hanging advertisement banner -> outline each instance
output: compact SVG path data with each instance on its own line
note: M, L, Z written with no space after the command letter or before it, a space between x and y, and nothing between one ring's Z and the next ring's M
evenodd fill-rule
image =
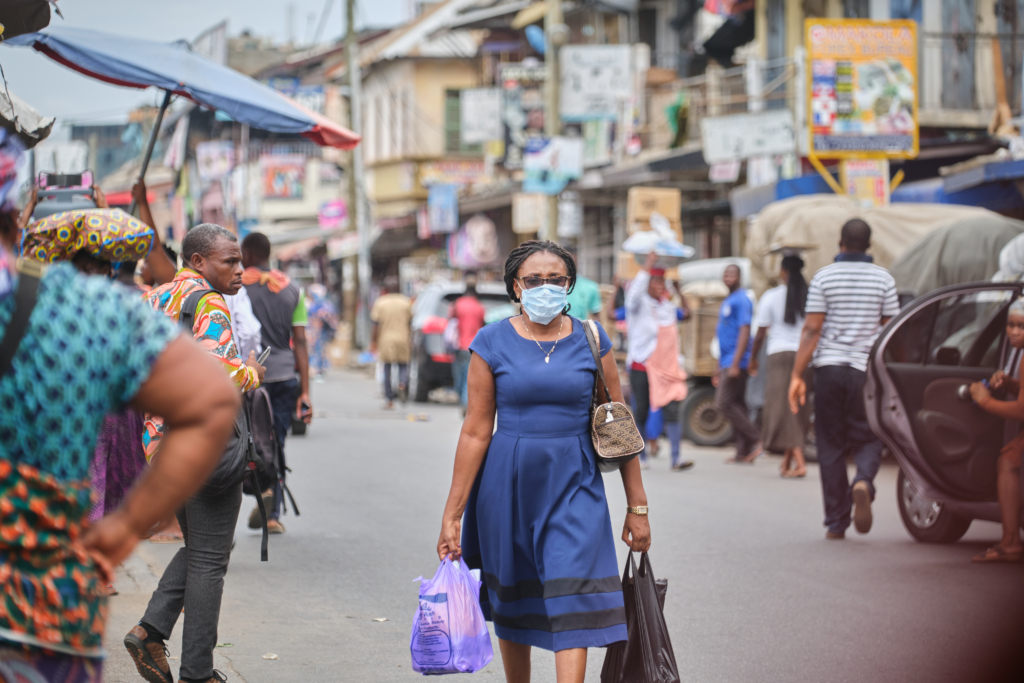
M219 140L202 142L196 145L196 154L199 177L201 181L207 182L219 180L229 175L234 166L235 155L233 142Z
M565 191L558 196L558 223L556 231L557 236L561 238L579 237L583 232L583 204L580 193L575 191Z
M807 70L810 155L822 158L878 157L897 158L916 158L919 149L917 35L916 23L909 20L876 21L814 18L805 20L805 42L809 65Z
M523 165L524 175L522 190L527 193L540 193L548 195L556 195L563 191L570 180L578 179L582 175L583 165L583 139L558 136L548 138L537 136L529 139L525 148Z
M512 197L512 228L514 233L519 234L546 233L548 218L548 198L542 194L515 193Z
M451 233L458 229L458 185L452 184L436 184L429 187L428 200L429 228L431 233L438 234L446 234Z
M468 185L482 181L485 177L485 164L483 160L460 161L450 160L422 162L419 167L420 175L420 183L424 186L447 184L460 185Z
M633 97L633 74L631 58L632 52L630 45L567 45L560 49L561 74L560 93L560 114L563 121L576 122L594 119L618 120L621 103Z
M486 143L504 138L504 131L501 116L502 92L500 88L463 89L460 94L460 138L463 145Z
M504 167L509 170L517 170L522 168L523 154L527 139L533 135L540 135L544 128L544 83L547 76L547 69L543 64L509 63L501 66L499 74L503 96L502 111L502 121L504 126L505 148L503 162Z
M259 158L262 178L262 196L266 198L289 199L301 199L303 195L303 186L305 178L305 168L306 158L301 155L264 155Z

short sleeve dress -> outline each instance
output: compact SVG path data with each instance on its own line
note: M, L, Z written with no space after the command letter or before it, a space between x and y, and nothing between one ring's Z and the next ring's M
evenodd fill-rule
M497 428L468 502L463 525L462 551L469 567L480 568L487 588L481 602L500 639L556 651L573 648L601 647L626 639L625 613L609 512L603 482L589 434L589 409L597 367L580 321L572 318L573 332L558 343L547 364L537 342L520 336L508 319L482 328L469 349L490 365L496 384ZM602 356L610 352L612 344L598 325ZM541 343L546 353L552 343Z

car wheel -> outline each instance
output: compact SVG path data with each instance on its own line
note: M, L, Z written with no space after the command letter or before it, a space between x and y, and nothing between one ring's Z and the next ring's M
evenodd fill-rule
M962 538L970 526L973 519L955 514L948 510L942 502L931 500L920 493L901 469L897 481L897 494L899 511L903 522L910 535L920 542L929 543L952 543Z
M411 361L409 371L409 394L415 403L424 403L428 402L430 388L429 383L422 373L421 352L415 352Z
M700 446L723 446L732 438L733 433L732 426L715 404L715 391L712 386L691 386L687 397L684 401L682 407L682 420L685 437Z

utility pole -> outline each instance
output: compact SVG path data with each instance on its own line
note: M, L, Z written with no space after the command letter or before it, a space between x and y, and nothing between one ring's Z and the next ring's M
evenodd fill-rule
M357 288L357 315L355 329L355 340L360 347L367 348L369 344L369 324L370 257L369 228L366 218L362 142L351 151L351 165L349 171L349 225L356 228L358 235ZM347 71L349 91L349 118L351 130L361 136L362 99L361 94L361 75L358 40L355 28L355 0L346 0L346 15Z
M547 72L545 82L544 132L546 137L551 138L561 134L560 104L560 68L559 49L567 41L569 30L564 21L561 0L548 0L545 21L545 63ZM558 195L548 196L548 219L545 234L538 235L539 239L553 239L557 237L558 215Z

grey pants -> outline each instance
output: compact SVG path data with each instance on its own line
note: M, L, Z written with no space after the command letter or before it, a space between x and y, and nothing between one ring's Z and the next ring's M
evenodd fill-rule
M398 381L400 386L408 386L409 380L409 365L406 363L396 363L398 364L385 363L383 369L383 382L386 400L393 402L396 398L394 387L392 383L392 369L393 365L398 365Z
M181 612L185 609L180 672L180 678L206 681L213 676L213 652L217 642L217 632L225 575L227 571L232 541L242 499L242 488L240 484L229 491L215 496L196 494L176 515L184 535L185 545L176 554L164 572L157 589L152 596L142 621L152 626L168 638Z

